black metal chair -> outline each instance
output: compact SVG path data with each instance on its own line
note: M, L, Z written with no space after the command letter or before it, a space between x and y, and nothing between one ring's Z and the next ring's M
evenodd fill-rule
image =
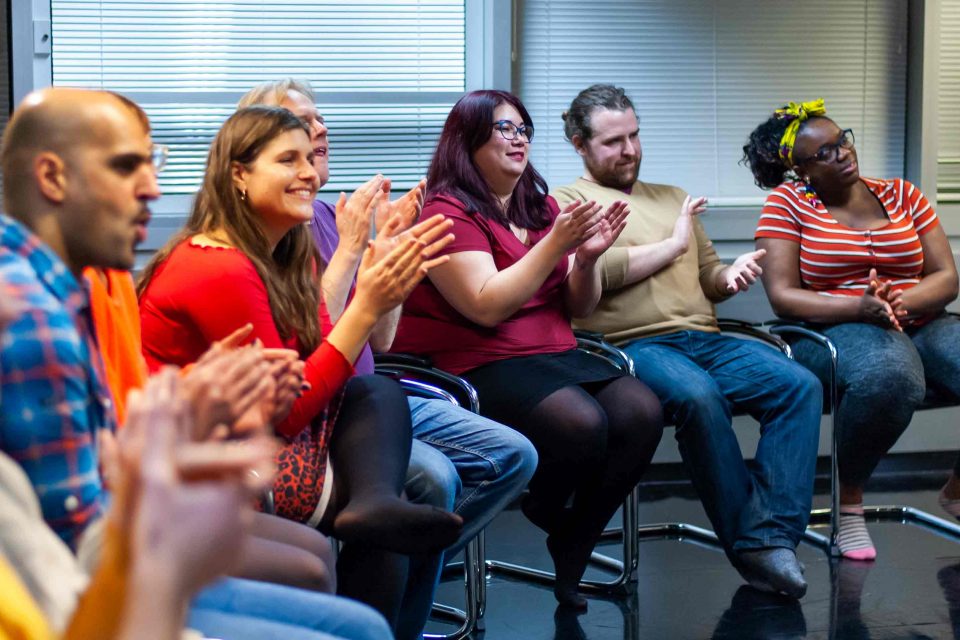
M630 557L635 560L637 546L641 540L669 539L684 541L691 541L716 547L720 546L717 536L712 530L683 522L662 522L636 525L637 534L635 543L629 545L634 551ZM718 319L718 325L722 333L736 335L745 339L751 339L768 345L792 359L792 352L788 343L780 337L761 330L757 325L735 319ZM578 342L583 341L583 345L611 355L614 350L618 355L611 356L629 360L629 356L620 350L605 342L602 334L582 331L576 331ZM804 540L818 547L824 547L829 541L826 537L808 528L804 534ZM631 496L634 506L632 515L624 510L624 529L631 530L627 521L637 521L638 499L638 490ZM622 539L624 530L620 528L611 528L604 532L602 539L607 540ZM635 365L631 360L626 370L633 374ZM616 564L606 563L611 568L616 568ZM746 415L743 411L734 415ZM627 546L625 542L625 559Z
M457 399L458 403L479 413L479 399L474 388L463 379L434 368L427 359L405 354L389 354L377 357L377 372L397 378L440 385ZM636 539L629 536L623 539L623 561L597 553L592 554L591 562L601 568L615 574L611 580L584 580L579 586L586 591L611 594L626 593L630 584L635 578L637 566L637 552ZM486 561L480 564L492 572L551 585L555 577L552 572L498 560L486 560L482 537L478 555ZM632 374L632 361L618 349L602 341L585 336L578 336L578 346L589 353L612 362L623 371ZM624 504L625 527L631 529L637 526L638 492L635 488ZM481 617L485 609L486 595L485 580L481 580L479 591L479 613Z
M596 552L591 554L591 564L615 575L609 580L583 579L579 585L580 589L587 592L614 595L628 593L630 584L636 580L636 573L638 566L638 539L634 536L613 535L614 531L623 530L612 530L603 534L601 541L619 538L622 543L622 561ZM603 340L602 334L575 331L578 349L609 362L625 373L633 375L633 362L624 352ZM556 575L552 572L498 560L487 560L486 567L491 571L522 579L528 579L544 584L553 584ZM625 501L623 507L623 527L627 530L636 530L638 526L639 490L635 488Z
M639 502L639 488L635 488L625 501L622 511L623 527L604 530L601 541L620 541L622 545L622 561L594 551L591 558L591 564L614 574L611 580L583 580L579 587L586 592L615 595L628 593L631 583L635 582L638 565L639 544L641 540L656 539L690 540L719 548L719 542L714 531L683 522L669 522L640 525L638 520ZM475 389L463 379L434 368L427 359L403 354L390 354L377 357L377 371L405 381L440 385L461 405L479 413L479 399ZM620 349L605 341L602 334L582 331L575 331L578 348L612 363L625 373L634 375L634 364L630 357ZM498 560L484 560L484 541L481 533L478 555L481 559L480 565L491 571L522 579L528 579L544 584L552 584L555 578L552 572ZM722 319L718 321L721 331L762 342L792 358L790 347L782 338L760 330L755 325L737 320ZM808 529L804 539L822 548L827 542L825 537ZM478 612L481 619L485 608L486 596L486 581L480 579ZM636 535L624 535L624 531L634 531Z
M423 397L443 400L477 413L479 412L479 402L475 389L463 379L432 367L426 359L402 354L380 354L375 357L376 373L396 379L408 394ZM443 572L462 570L464 575L465 601L464 609L437 603L433 604L433 614L438 617L461 625L457 630L449 634L424 634L425 638L433 640L459 640L482 628L482 617L485 609L486 595L484 544L484 532L482 531L464 548L464 561L460 563L449 563Z
M824 412L830 415L831 433L831 507L827 509L814 509L811 514L811 526L829 525L829 535L815 543L823 548L833 557L838 557L840 553L836 542L839 525L839 490L838 457L839 433L836 422L836 409L839 398L837 375L838 351L829 337L807 324L776 321L768 324L771 335L797 339L805 337L829 352L831 362L829 383L824 390ZM921 526L950 537L960 538L960 525L948 521L921 510L903 505L882 505L878 506L864 506L864 516L871 521L891 521ZM928 392L927 397L918 410L955 406L955 404Z

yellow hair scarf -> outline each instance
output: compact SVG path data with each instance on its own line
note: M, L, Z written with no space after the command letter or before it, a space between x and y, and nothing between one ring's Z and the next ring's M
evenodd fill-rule
M780 119L785 119L790 121L781 139L779 147L779 154L789 167L793 167L793 159L792 154L800 124L810 117L824 115L826 112L823 98L806 102L798 103L791 102L785 107L775 111L774 116Z

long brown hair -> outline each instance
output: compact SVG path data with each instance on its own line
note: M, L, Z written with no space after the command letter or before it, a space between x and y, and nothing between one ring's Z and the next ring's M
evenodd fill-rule
M309 129L302 121L288 110L278 107L255 106L238 110L224 123L211 145L202 186L194 202L191 215L184 228L156 253L142 273L137 288L138 295L142 295L157 269L180 243L198 234L224 233L231 245L243 252L251 261L267 289L272 316L281 338L298 340L302 357L311 353L321 341L318 313L320 297L319 272L319 255L306 225L299 224L285 234L272 252L260 224L260 217L234 185L232 173L234 162L249 168L267 145L278 136L290 130L300 129L309 136Z

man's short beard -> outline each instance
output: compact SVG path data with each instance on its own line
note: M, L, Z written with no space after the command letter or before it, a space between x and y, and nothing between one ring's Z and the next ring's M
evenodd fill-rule
M640 163L641 162L637 161L635 170L630 173L626 178L621 177L623 172L613 171L595 171L591 170L591 174L601 185L612 188L621 189L626 189L631 187L636 181L639 175Z

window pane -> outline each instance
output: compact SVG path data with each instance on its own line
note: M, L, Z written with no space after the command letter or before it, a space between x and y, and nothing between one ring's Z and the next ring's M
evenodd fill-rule
M465 0L362 1L304 0L236 0L212 3L171 0L159 2L52 0L53 84L107 89L124 93L142 105L151 117L157 141L171 146L168 168L160 177L164 194L191 193L198 187L209 143L244 91L261 82L292 75L311 81L331 129L331 181L323 191L349 190L378 171L392 178L397 189L413 185L425 172L443 120L452 103L465 89Z
M942 202L960 202L960 0L942 0L940 7L940 48L938 118L938 200Z
M537 139L531 149L532 160L553 187L568 183L583 172L580 159L563 137L561 115L579 91L596 82L612 82L625 88L637 106L643 150L642 179L681 186L693 194L709 196L713 205L742 205L762 202L763 193L753 185L750 170L738 165L749 132L776 108L788 102L825 97L828 112L841 126L855 129L865 175L884 177L903 174L906 88L906 1L856 1L810 0L800 3L778 0L671 0L594 0L587 12L577 0L527 0L522 4L518 90L537 126ZM803 29L813 15L817 16L816 29Z

